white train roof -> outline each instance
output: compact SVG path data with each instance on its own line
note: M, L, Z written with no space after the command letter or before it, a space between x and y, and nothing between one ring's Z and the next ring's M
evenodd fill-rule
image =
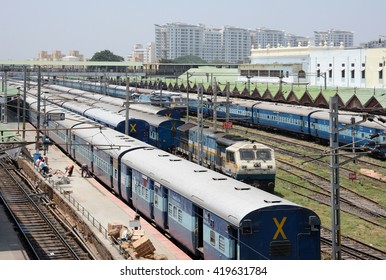
M122 162L127 164L147 176L150 176L157 182L176 192L204 208L214 212L222 218L237 226L247 214L256 210L277 205L291 205L295 206L296 204L278 197L231 178L183 159L177 157L160 150L136 150L125 154L122 158Z

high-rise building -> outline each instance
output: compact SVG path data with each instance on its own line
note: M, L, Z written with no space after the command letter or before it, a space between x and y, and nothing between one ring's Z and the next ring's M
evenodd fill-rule
M222 42L224 53L224 61L231 63L239 63L244 62L250 56L251 50L251 40L250 31L246 29L231 27L224 27L222 30Z
M135 44L133 48L132 52L129 58L129 61L136 62L153 63L156 61L155 58L155 45L153 42L148 44L144 48L142 44Z
M183 56L192 55L202 57L203 44L204 32L204 27L201 25L190 25L183 23L174 23L172 24L167 24L162 26L158 25L155 25L156 56L159 59L175 59Z
M48 53L47 51L43 50L39 52L38 55L38 60L49 60L51 57Z
M344 47L352 47L354 44L354 36L353 32L347 31L343 31L332 29L331 29L327 31L314 31L314 36L315 46L321 46L326 44L329 46L340 46L343 44Z
M275 30L264 28L259 28L251 32L252 38L252 43L255 47L259 48L276 47L279 45L284 45L285 41L285 32L281 30Z
M203 25L191 25L183 23L169 23L165 25L155 25L155 54L158 61L161 59L175 59L179 57L191 55L199 57L208 62L221 61L228 63L237 63L244 62L250 58L252 48L262 49L267 48L307 46L311 45L311 40L307 37L289 34L282 30L276 30L265 28L260 28L253 30L241 28L226 26L222 28L208 28ZM315 38L315 47L320 45L353 47L353 32L335 30L332 29L327 31L314 32Z
M229 63L236 63L242 61L250 55L251 43L251 39L249 31L245 29L233 27L225 27L221 29L217 28L207 28L203 25L190 25L182 23L172 23L164 25L155 25L155 34L156 56L158 60L163 59L175 59L179 57L191 55L199 57L209 62L218 61L225 61Z
M52 60L55 61L60 61L63 57L63 56L60 50L55 50L57 51L53 51L52 54Z
M204 33L204 37L203 54L202 59L209 62L218 61L223 61L224 59L224 52L222 44L222 37L223 35L220 28L207 28Z
M70 51L68 56L63 55L61 51L59 50L54 50L51 55L46 51L41 51L38 53L38 57L37 60L40 61L45 61L43 60L50 61L58 61L67 60L67 62L70 56L72 58L69 60L84 61L84 57L79 51L75 50Z

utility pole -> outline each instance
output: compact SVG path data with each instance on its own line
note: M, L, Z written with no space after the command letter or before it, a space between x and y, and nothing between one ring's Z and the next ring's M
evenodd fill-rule
M212 74L212 79L213 101L213 127L216 132L217 129L217 84L215 76L213 79L213 72Z
M41 94L41 66L37 66L38 68L37 87L38 92L37 93L37 116L36 135L36 142L35 146L36 150L36 153L39 153L39 144L38 146L40 135L39 133L40 129L40 116L41 112L40 112Z
M187 102L186 106L187 108L186 107L187 113L187 122L189 122L189 78L193 75L188 72L187 73L187 88L186 86L187 94L187 99L186 104Z
M7 75L8 69L4 69L4 97L3 114L3 123L6 124L7 124L7 103L8 99L7 92Z
M340 189L339 166L339 140L338 117L338 97L339 96L335 95L330 98L330 170L331 192L331 212L332 220L331 218L332 240L332 259L337 260L341 259L341 239L340 216Z
M43 103L44 105L43 110L44 114L43 115L44 119L43 122L44 131L43 135L43 139L42 144L43 142L43 154L46 155L48 147L48 146L44 144L46 142L47 136L47 126L48 124L46 106L46 102L47 96L45 95L49 92L45 91L44 92Z
M17 87L18 91L17 96L17 134L19 134L20 130L19 132L20 120L20 87Z
M202 157L203 143L202 145L203 139L202 140L203 130L203 85L201 82L199 85L197 95L198 93L198 105L197 109L198 125L197 141L198 143L197 151L198 155L197 154L198 164L201 165L202 163Z
M26 123L26 90L27 85L26 80L27 82L26 73L26 65L24 65L23 68L24 75L23 92L23 132L22 137L23 141L25 141L25 137Z
M128 135L129 135L129 108L130 102L129 104L130 99L129 92L129 85L130 79L128 78L126 78L126 103L125 101L126 109L125 126L125 134Z
M162 88L163 84L161 80L159 83L160 93L160 98L159 96L160 100L160 105L158 106L162 107L165 107L165 105L163 105L162 94Z
M226 129L226 133L230 132L229 131L228 122L229 124L229 116L230 112L229 103L230 88L230 84L228 81L226 84L226 124L227 122Z

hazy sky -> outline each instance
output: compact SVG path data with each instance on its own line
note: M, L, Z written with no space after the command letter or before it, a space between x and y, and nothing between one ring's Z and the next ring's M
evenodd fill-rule
M94 53L106 49L126 58L130 54L134 44L139 43L144 45L154 40L155 24L181 22L194 25L202 23L208 27L217 27L230 26L253 29L263 27L280 30L298 35L312 37L314 31L325 31L331 28L354 32L354 44L378 39L380 34L386 36L386 0L321 0L317 1L307 0L193 0L189 1L177 0L149 0L145 1L121 0L66 0L62 1L52 0L0 0L0 60L23 60L35 58L40 50L52 51L59 50L66 55L71 50L78 50L87 58L91 58Z

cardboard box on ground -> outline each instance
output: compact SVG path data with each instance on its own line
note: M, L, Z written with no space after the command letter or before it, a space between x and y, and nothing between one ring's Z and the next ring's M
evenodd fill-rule
M154 253L156 250L150 239L147 237L144 230L140 229L140 225L138 219L128 224L135 225L134 228L125 226L119 222L112 222L108 223L108 234L114 243L119 244L120 246L121 253L124 254L127 259L137 259L141 258L150 259L161 260L165 260L168 258L166 256Z

